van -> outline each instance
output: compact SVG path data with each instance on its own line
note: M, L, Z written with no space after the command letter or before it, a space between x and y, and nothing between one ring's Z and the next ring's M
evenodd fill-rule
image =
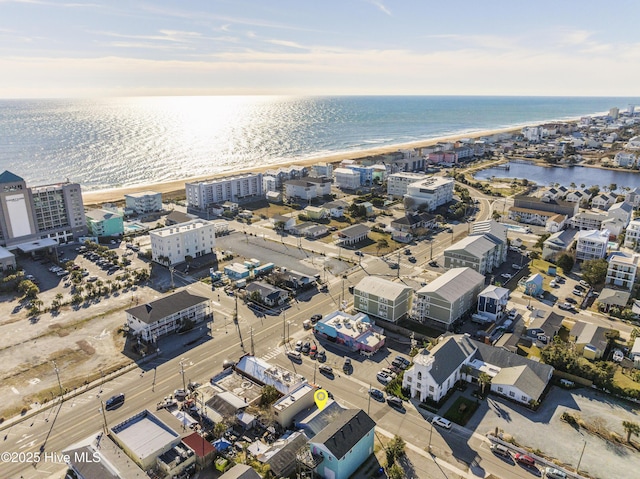
M500 444L494 443L493 442L490 446L491 451L495 454L503 457L510 458L511 456L510 452L508 448Z
M287 355L291 360L301 362L302 360L302 356L300 352L298 351L289 351L288 350Z
M546 467L545 470L545 478L552 479L565 479L567 478L567 474L565 472L555 468L551 467Z

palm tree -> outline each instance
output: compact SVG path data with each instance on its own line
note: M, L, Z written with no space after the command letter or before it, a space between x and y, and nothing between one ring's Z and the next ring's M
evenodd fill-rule
M471 366L467 364L463 364L460 370L461 374L464 375L465 379L467 379L469 374L471 374L472 370L472 368Z
M636 435L636 436L640 434L640 426L636 423L629 421L623 421L622 425L624 429L627 434L627 443L629 443L631 438L631 435Z
M490 384L492 379L487 373L481 372L478 378L478 381L481 387L481 392L484 397L485 393L486 386Z

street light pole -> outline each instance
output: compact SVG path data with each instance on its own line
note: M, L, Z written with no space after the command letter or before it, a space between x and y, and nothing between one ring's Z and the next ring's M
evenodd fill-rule
M52 361L57 378L58 383L60 391L60 396L62 397L64 393L63 394L63 389L61 383L59 373L59 369L58 369L55 361Z
M579 459L576 469L576 473L579 474L579 469L587 443L586 440L583 440L583 446Z
M431 420L430 425L431 425L430 430L429 441L428 446L428 450L430 454L433 454L431 448L431 444L433 429L433 423Z
M186 391L185 373L184 366L186 359L182 358L180 362L180 371L182 376L183 386L184 391Z

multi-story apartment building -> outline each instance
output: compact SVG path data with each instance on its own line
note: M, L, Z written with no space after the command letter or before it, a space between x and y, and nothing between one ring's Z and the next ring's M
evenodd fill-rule
M624 228L628 225L631 220L633 216L633 208L632 204L625 201L616 203L609 207L607 214L608 218L616 218L620 220L624 223Z
M606 255L610 232L607 230L600 231L596 230L579 231L577 235L576 259L581 260L590 260L604 258Z
M87 230L80 185L75 183L62 183L28 188L22 178L6 170L0 176L0 245L5 246L11 249L17 245L47 238L60 242L68 242L86 234Z
M270 175L264 175L262 179L263 185L263 190L265 193L278 191L278 186L277 181L275 177Z
M262 178L262 173L248 173L231 176L194 182L185 183L187 204L189 208L193 208L197 210L206 210L209 205L216 204L222 204L228 201L236 203L241 203L264 198L264 192Z
M603 221L605 221L608 217L606 213L591 211L585 211L577 214L570 220L571 227L581 230L593 230L600 229Z
M94 209L86 212L87 224L89 234L98 237L108 237L121 236L124 232L123 214L118 212L104 209Z
M344 168L340 167L335 169L334 172L335 183L338 188L345 189L355 189L359 188L362 184L360 174L356 171L349 168Z
M629 203L634 207L632 208L636 208L640 207L640 187L636 187L626 193L625 196L625 202Z
M125 194L125 208L131 210L138 215L162 211L162 194L158 192L148 191L142 191L144 192Z
M405 205L408 202L412 204L408 209L417 209L418 206L425 205L429 211L434 211L437 207L453 200L454 183L453 179L438 177L430 177L409 184L407 187L407 192L405 196Z
M387 193L390 197L397 198L402 198L407 192L408 185L418 180L426 178L424 174L409 172L400 172L389 175L387 179Z
M523 195L514 196L514 208L524 208L530 210L535 210L566 215L570 218L579 212L579 204L560 200L554 200L546 196L539 198Z
M411 311L412 319L424 323L428 322L438 327L448 330L452 327L453 323L475 306L477 297L484 287L485 276L468 267L451 269L435 280L423 287L415 293Z
M407 314L410 309L413 292L412 288L401 283L397 283L386 279L374 276L365 276L354 289L354 308L359 311L372 316L381 318L392 322L396 322Z
M629 254L622 252L615 252L609 255L607 273L605 283L607 285L612 285L631 291L635 282L640 255L636 254Z
M640 219L636 219L631 221L626 229L624 245L627 248L637 251L640 249Z
M172 265L184 262L187 256L195 258L212 252L215 246L215 224L205 220L197 219L195 220L151 231L150 234L152 254L152 260L161 264Z
M491 272L495 268L503 263L506 257L506 244L489 237L484 235L472 235L465 238L450 246L444 250L444 266L446 269L467 267L473 269L483 275Z

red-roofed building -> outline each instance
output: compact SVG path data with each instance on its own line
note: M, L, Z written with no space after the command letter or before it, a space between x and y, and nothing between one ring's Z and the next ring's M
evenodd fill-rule
M198 469L202 469L208 465L211 464L216 451L215 447L209 442L196 432L195 432L190 435L183 438L182 442L194 452L196 456L196 462Z

